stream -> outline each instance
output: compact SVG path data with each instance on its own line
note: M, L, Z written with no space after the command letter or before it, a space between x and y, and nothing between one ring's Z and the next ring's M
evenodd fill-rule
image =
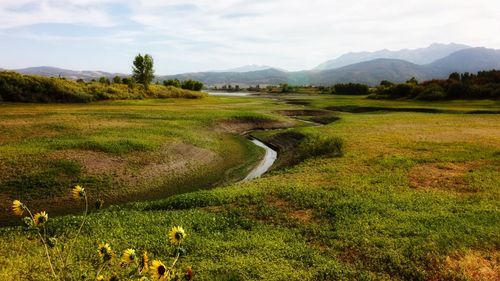
M261 177L262 175L268 171L277 159L277 151L274 150L262 142L257 139L249 137L250 141L256 145L264 149L265 149L265 154L263 158L259 163L243 180L244 181L248 181L257 178Z

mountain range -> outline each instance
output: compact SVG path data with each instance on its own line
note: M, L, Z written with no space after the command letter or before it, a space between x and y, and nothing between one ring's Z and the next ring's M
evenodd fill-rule
M104 72L102 71L77 71L47 66L43 66L39 67L33 67L14 70L17 72L24 74L37 75L51 77L64 77L70 79L75 79L73 80L80 79L88 80L95 79L101 77L108 77L110 78L116 76L128 76L125 74Z
M321 64L313 69L318 70L324 70L340 68L346 66L357 63L377 59L395 59L404 60L416 64L428 64L434 61L447 56L457 51L470 48L470 46L454 43L444 44L435 43L425 48L411 49L406 49L395 51L388 50L386 49L373 52L362 52L348 53L334 59Z
M419 49L394 51L383 50L370 53L366 52L360 53L350 53L324 63L311 70L297 71L291 72L267 66L252 65L221 71L213 71L161 76L156 77L157 80L176 79L182 80L191 79L201 81L207 85L239 84L240 86L277 84L284 83L299 85L331 85L337 83L357 82L375 86L382 80L388 80L394 82L402 82L414 77L420 80L447 78L451 72L469 72L473 73L483 70L500 69L500 50L491 49L480 47L474 48L459 44L433 44L428 47ZM34 67L15 70L21 73L56 77L60 76L75 79L79 78L88 80L100 77L128 76L124 74L95 71L75 71L50 67Z

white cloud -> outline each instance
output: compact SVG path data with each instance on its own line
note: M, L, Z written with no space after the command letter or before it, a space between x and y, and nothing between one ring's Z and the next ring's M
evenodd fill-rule
M0 29L4 29L30 25L47 23L78 24L84 24L96 26L110 26L114 24L106 12L100 9L95 4L101 1L85 0L73 0L61 1L39 0L26 0L6 1L2 0L0 3Z
M500 37L496 36L500 22L500 2L496 0L439 0L402 1L392 0L251 0L104 0L24 0L8 1L0 0L0 30L42 23L74 23L102 27L116 26L119 31L122 22L135 22L141 31L128 33L125 26L119 35L111 35L103 40L109 45L115 42L117 48L125 48L124 43L141 51L151 52L162 62L176 61L163 71L171 72L231 67L243 64L268 64L289 69L308 68L348 51L367 51L385 48L393 49L423 47L434 42L454 42L500 48ZM127 12L113 10L109 3L126 7ZM64 40L64 36L57 36L58 40ZM45 35L50 38L50 30Z

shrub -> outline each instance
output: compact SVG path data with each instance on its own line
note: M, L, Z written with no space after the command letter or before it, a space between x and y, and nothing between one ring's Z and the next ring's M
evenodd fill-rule
M367 85L356 83L349 83L345 84L338 84L334 85L334 93L340 95L368 95L369 93L369 89Z
M201 90L203 87L203 83L198 81L192 80L184 80L186 81L182 81L181 86L182 89L190 90L195 91L201 91Z
M417 100L438 100L445 99L447 94L443 91L445 90L440 86L436 84L432 84L426 88L419 94L416 97Z
M344 152L344 146L343 140L339 137L328 137L317 135L309 135L301 142L299 147L298 154L300 159L303 160L310 158L326 155L338 156L342 156Z

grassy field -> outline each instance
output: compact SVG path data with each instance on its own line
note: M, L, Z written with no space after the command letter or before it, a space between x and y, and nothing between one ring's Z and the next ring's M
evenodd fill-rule
M495 101L411 102L368 100L362 97L310 96L292 95L275 100L255 98L209 98L204 101L145 101L100 103L83 106L71 105L0 105L1 166L8 176L2 175L2 196L32 194L24 199L28 202L43 189L15 190L12 179L39 175L43 182L52 170L72 171L80 176L92 173L65 157L57 163L47 156L59 151L83 151L130 159L152 159L165 144L185 143L221 156L240 144L239 153L229 152L222 164L240 154L243 146L232 133L243 129L241 124L253 120L253 124L269 119L278 120L274 127L294 120L279 113L281 109L294 110L303 120L310 120L319 115L336 116L335 122L322 126L311 126L306 123L292 129L254 133L258 138L267 139L285 131L306 136L341 137L344 143L344 155L311 158L296 165L276 169L261 179L172 196L164 199L118 205L91 213L76 244L71 273L75 281L85 274L93 281L97 262L96 248L98 242L107 241L118 253L129 247L148 251L156 258L168 261L172 250L167 241L167 231L171 226L181 225L189 232L179 269L192 265L197 280L499 280L500 272L500 114L465 114L464 111L499 111L500 105ZM2 280L50 280L50 272L40 243L20 227L0 229L0 256L0 276ZM414 107L439 109L441 113L399 112L378 111L357 113L318 111L333 106L370 106L398 108ZM68 231L77 228L81 218L72 214L48 220L49 234L62 240L69 239ZM81 181L91 193L129 190L135 186L118 187L105 181L93 181L64 174L62 187ZM65 189L47 182L51 194L63 196ZM141 190L148 191L155 188L145 183ZM246 156L255 153L249 146ZM110 182L121 178L112 174ZM243 158L230 160L240 164ZM219 172L227 168L220 164Z
M0 104L0 203L5 210L14 197L32 202L36 208L50 205L49 211L56 213L67 213L73 204L67 193L68 188L75 184L81 184L87 187L92 195L91 201L100 198L109 204L125 201L163 197L170 194L190 191L242 178L261 156L262 151L234 132L251 128L257 125L249 121L253 117L266 119L268 126L283 126L282 116L260 113L259 109L270 103L266 100L249 102L243 99L225 101L206 98L202 100L158 100L102 102L88 105L62 105ZM8 220L10 216L2 211L0 220Z

